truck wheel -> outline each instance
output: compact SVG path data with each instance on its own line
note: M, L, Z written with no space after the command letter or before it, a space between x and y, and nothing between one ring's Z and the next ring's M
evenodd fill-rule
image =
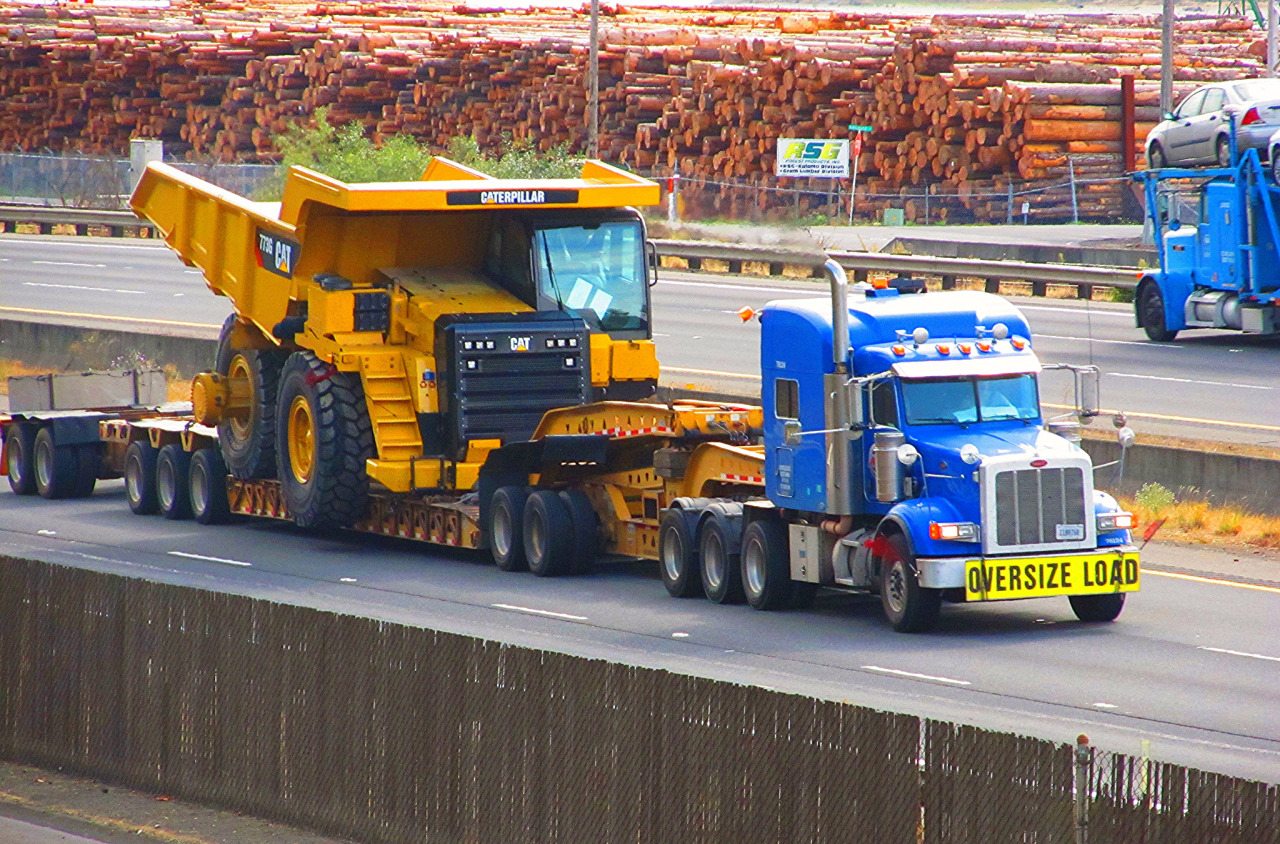
M191 501L189 491L189 472L191 456L180 444L170 443L159 450L156 460L156 494L160 513L168 520L182 520L190 518L192 514Z
M703 594L699 571L700 563L685 511L681 509L668 509L660 521L658 547L661 575L664 585L670 596L678 598L697 597Z
M557 492L550 490L539 490L530 495L525 506L523 520L523 542L530 572L540 577L556 576L567 572L571 561L573 528L570 510L561 499Z
M1124 592L1113 594L1070 596L1069 599L1072 609L1079 620L1085 622L1109 622L1115 620L1122 611L1125 600Z
M77 454L73 447L59 447L54 443L52 428L43 426L35 436L33 456L35 486L39 495L47 499L58 499L70 497L75 489L78 470Z
M280 381L277 427L277 463L285 503L296 524L303 527L350 527L365 514L369 484L365 463L374 451L372 429L359 376L337 371L308 351L292 353L285 365Z
M1166 323L1163 298L1156 284L1149 282L1143 286L1139 294L1137 305L1139 318L1149 339L1156 342L1166 342L1171 341L1177 336L1177 331L1171 331L1166 328Z
M740 603L744 597L741 575L740 555L731 538L731 534L720 514L713 513L710 517L704 520L699 531L699 550L701 579L704 591L708 599L718 604Z
M126 497L130 508L135 515L149 515L159 512L159 507L156 490L156 473L157 451L149 442L138 440L131 443L126 450L124 465L124 474Z
M34 432L31 426L13 423L8 425L5 431L6 470L11 490L18 495L32 495L37 491L34 476Z
M786 607L791 603L794 591L794 583L791 579L787 532L782 524L771 520L757 520L749 525L743 535L741 557L741 578L747 603L758 610L772 610Z
M225 321L220 335L215 367L218 374L246 378L250 386L250 406L246 414L224 419L218 424L219 444L225 462L232 474L241 479L274 477L276 473L276 450L277 398L280 376L287 354L278 350L232 349L230 336L237 317L233 313Z
M894 629L899 632L925 632L935 625L939 616L941 600L941 591L919 587L913 558L906 546L906 542L899 534L887 536L886 547L881 563L881 596L884 613Z
M77 475L70 498L83 498L91 496L96 486L100 463L99 445L95 443L86 443L75 447L77 466Z
M490 508L489 535L492 556L499 569L505 571L524 571L528 568L523 539L523 525L524 511L529 494L523 487L506 486L498 489L494 494Z
M572 574L583 574L588 572L594 563L598 548L598 530L599 520L588 496L581 490L574 489L561 491L559 495L570 514L572 529L571 563L568 570Z
M192 515L198 523L207 525L224 524L230 521L230 506L226 487L227 470L219 450L215 448L201 448L192 455L189 470L189 487Z

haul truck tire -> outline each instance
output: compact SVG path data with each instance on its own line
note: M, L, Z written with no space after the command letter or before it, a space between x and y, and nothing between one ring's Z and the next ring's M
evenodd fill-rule
M1139 290L1137 306L1144 330L1150 340L1157 342L1168 342L1176 338L1178 331L1167 330L1163 298L1156 283L1148 282Z
M704 594L700 574L700 563L688 518L684 510L673 508L667 510L660 521L658 553L662 580L670 596L678 598L698 597Z
M227 470L219 450L215 448L201 448L192 455L189 470L189 492L193 517L198 523L208 525L224 524L230 521L230 506L226 486Z
M19 495L31 495L36 493L34 474L34 432L31 426L14 423L7 426L5 433L6 469L10 487L13 493Z
M573 526L570 511L557 492L550 490L539 490L530 495L524 509L523 522L523 542L529 570L539 577L555 576L566 573L570 567L573 550Z
M365 463L374 451L372 429L359 376L338 371L306 350L290 355L281 374L278 404L276 457L284 500L296 524L303 527L349 527L363 516L367 504L369 484Z
M190 453L184 451L180 444L170 443L160 449L156 459L156 494L160 512L167 520L188 520L192 514L189 486Z
M741 579L746 599L753 608L761 610L773 610L790 606L793 596L795 583L791 580L787 530L782 524L769 520L756 520L749 525L743 535L741 557Z
M246 414L225 418L218 424L219 444L223 458L231 474L240 479L267 478L276 476L276 450L277 398L280 376L287 354L277 350L233 349L231 337L237 317L233 314L224 322L219 339L215 368L220 375L246 378L250 386L250 406Z
M504 486L495 491L491 505L488 529L492 555L498 568L503 571L527 571L528 564L523 541L523 523L524 511L529 494L524 488L515 486Z
M739 546L728 519L714 511L701 525L698 540L701 580L706 596L716 604L741 603L744 598L740 563Z
M134 441L127 447L124 462L124 474L126 498L132 513L139 515L150 515L159 512L159 506L156 490L156 472L157 450L146 441Z
M934 627L939 617L941 601L941 591L919 587L913 558L906 546L906 542L901 535L894 534L886 537L884 554L881 560L881 595L883 610L895 631L908 633L928 631Z
M54 443L52 427L42 427L35 436L33 449L34 479L36 489L40 496L47 499L60 499L70 497L75 489L78 470L78 462L75 448L66 446L60 447Z
M598 531L599 519L586 493L576 489L560 491L559 496L569 511L572 525L572 547L569 574L585 574L590 570L595 560L598 548Z
M1078 619L1083 622L1109 622L1115 620L1120 614L1124 606L1125 596L1122 592L1113 594L1070 596L1069 600L1072 608Z

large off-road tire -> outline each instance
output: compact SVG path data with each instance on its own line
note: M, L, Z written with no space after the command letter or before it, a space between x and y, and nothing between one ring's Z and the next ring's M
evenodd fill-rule
M31 495L36 493L34 469L34 445L35 433L32 426L12 423L6 427L5 434L6 470L11 490L18 495Z
M156 459L156 494L160 513L168 520L183 520L191 518L192 512L189 485L189 474L191 455L177 443L170 443L160 449Z
M1145 332L1150 340L1157 342L1165 342L1172 341L1177 335L1177 330L1167 330L1163 298L1157 284L1149 282L1142 286L1137 298L1136 307Z
M365 462L375 453L372 429L359 375L339 372L307 350L293 353L286 362L280 378L277 426L277 462L284 500L295 523L304 527L349 527L363 516L367 504L369 485Z
M790 564L788 548L788 534L784 525L779 522L765 519L752 522L744 532L742 540L741 561L741 578L746 600L752 607L762 610L773 610L790 606L795 592L795 585L790 576Z
M1124 592L1112 594L1070 596L1069 600L1072 608L1078 619L1083 622L1109 622L1115 620L1120 614L1123 608L1125 600Z
M720 513L713 513L701 523L698 539L701 581L707 598L717 604L741 603L744 597L741 575L739 547L735 540L735 532Z
M41 428L35 436L33 449L34 479L36 490L41 497L52 499L68 498L72 495L76 487L78 468L77 454L74 446L57 446L53 438L53 428L45 426Z
M700 563L694 537L685 511L675 508L667 510L662 517L659 528L658 551L661 575L665 588L672 597L682 598L702 596L703 592L700 571Z
M572 529L570 563L567 573L576 574L583 574L589 571L594 563L598 548L598 533L599 519L586 492L575 489L561 491L559 495L570 514Z
M241 479L272 477L276 475L277 419L277 400L280 375L288 353L275 349L234 349L231 336L236 317L233 313L225 322L219 340L215 368L220 375L246 378L250 385L250 406L247 413L222 420L218 426L220 450L230 473Z
M159 509L156 488L156 466L158 451L146 441L137 440L131 443L126 450L124 466L124 475L126 498L132 513L139 515L148 515L158 513Z
M934 627L939 617L942 592L938 590L924 588L919 585L914 559L901 535L893 534L885 537L884 550L881 560L881 599L885 616L896 631L910 633L928 631Z
M226 482L228 473L218 448L201 448L192 455L189 470L189 492L193 518L199 523L207 525L224 524L230 521L231 514Z
M489 510L489 536L492 556L499 569L505 571L527 571L528 564L524 549L523 530L524 511L529 494L525 488L516 486L504 486L495 491Z
M1147 153L1147 159L1148 169L1156 170L1164 168L1168 166L1167 156L1159 143L1154 143Z
M539 577L555 576L568 572L572 562L573 525L570 511L557 492L550 490L539 490L530 495L524 509L523 524L523 542L529 570Z

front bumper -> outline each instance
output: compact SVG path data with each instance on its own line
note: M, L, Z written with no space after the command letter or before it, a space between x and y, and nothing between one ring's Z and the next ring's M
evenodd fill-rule
M1130 545L1067 554L1023 555L1004 557L969 557L921 558L916 561L919 582L922 587L938 589L965 589L965 601L992 601L1064 595L1110 594L1140 589L1140 569L1138 548Z

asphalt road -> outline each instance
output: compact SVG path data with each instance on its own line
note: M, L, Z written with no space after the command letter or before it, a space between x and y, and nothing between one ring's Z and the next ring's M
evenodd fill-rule
M611 563L582 578L550 579L501 572L484 556L347 533L307 534L281 522L259 521L215 528L130 514L119 481L105 482L90 500L52 502L0 492L0 553L309 606L591 657L637 664L1068 742L1083 731L1100 747L1280 783L1280 658L1275 619L1280 616L1280 574L1269 583L1231 583L1224 579L1145 572L1143 585L1115 624L1079 624L1063 598L997 604L945 606L937 632L920 636L894 634L884 622L877 599L825 592L812 610L775 613L667 597L653 563ZM1147 563L1187 569L1195 565L1189 554L1172 546L1148 546Z
M1140 432L1276 446L1280 441L1280 340L1220 332L1189 332L1173 343L1151 344L1135 326L1129 306L1043 299L1019 299L1033 327L1033 342L1043 362L1094 363L1103 370L1103 406L1127 412L1132 426ZM0 316L214 338L230 307L228 300L210 294L199 271L185 267L166 247L157 243L107 239L0 235ZM666 383L744 395L758 394L758 323L742 323L736 312L746 304L756 308L775 298L827 295L825 283L759 280L667 271L654 291L655 337ZM1046 373L1042 397L1049 409L1071 403L1065 378Z

